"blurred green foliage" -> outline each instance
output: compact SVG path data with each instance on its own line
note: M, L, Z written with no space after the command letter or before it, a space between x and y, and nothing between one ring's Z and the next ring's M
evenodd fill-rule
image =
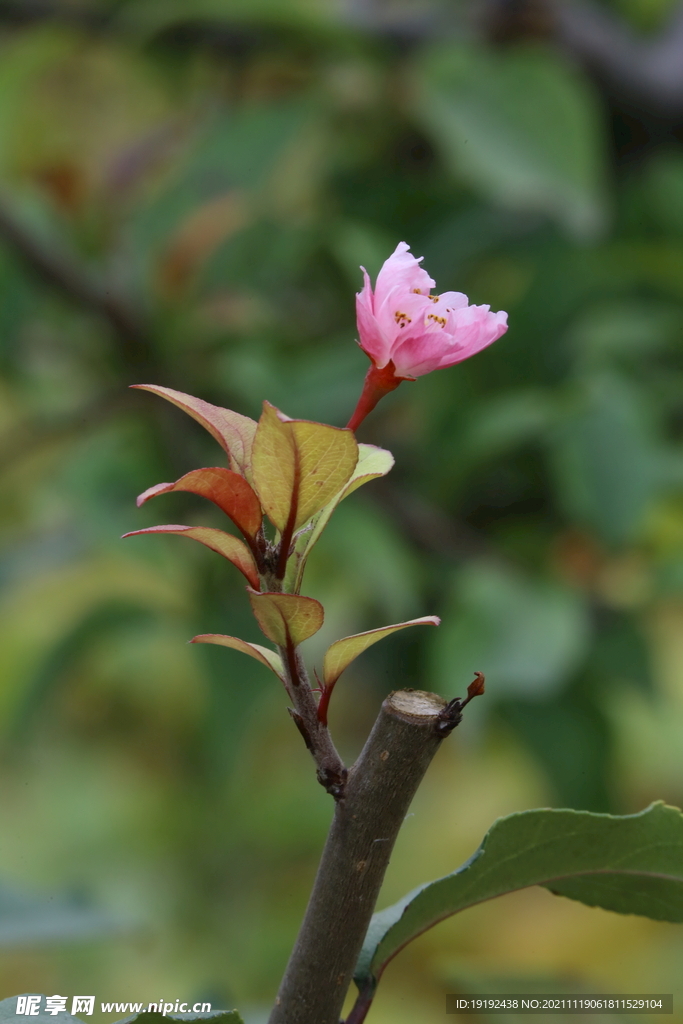
M79 892L131 922L128 933L96 943L25 948L19 940L0 968L3 991L96 992L99 1000L201 999L242 1006L252 1024L272 997L297 927L331 810L271 676L235 652L185 644L194 633L224 632L259 641L239 577L212 553L170 537L117 539L123 532L166 521L220 526L212 508L187 495L169 495L136 511L135 494L200 465L222 464L221 451L192 421L129 383L161 383L256 417L264 397L291 415L344 424L353 409L368 362L355 344L354 303L362 263L373 275L398 242L406 239L442 290L455 289L510 314L510 333L476 359L399 388L363 426L360 439L392 449L397 468L342 506L310 560L306 591L326 605L326 626L308 645L313 661L340 635L427 613L443 616L440 629L401 633L366 653L345 675L332 702L331 724L347 757L357 753L384 693L403 684L461 695L476 669L487 673L487 689L436 763L405 827L386 885L387 902L470 855L496 815L543 804L630 813L655 798L683 801L683 345L683 152L675 139L626 160L620 150L619 111L592 80L549 42L533 37L497 45L473 29L465 4L396 13L321 0L139 0L45 5L0 4L0 538L3 774L0 878L23 888ZM528 892L470 912L419 941L388 979L374 1013L377 1024L442 1019L442 993L463 973L581 976L608 990L672 991L683 949L674 927L610 916ZM668 4L616 0L613 6L648 31Z

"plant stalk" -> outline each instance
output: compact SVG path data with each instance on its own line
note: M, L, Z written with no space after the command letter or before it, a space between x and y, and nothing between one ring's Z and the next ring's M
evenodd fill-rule
M286 675L285 687L294 707L288 709L316 764L318 781L335 800L341 799L345 790L347 771L341 758L335 747L326 723L321 722L318 713L318 705L311 687L302 658L298 650L291 644L286 647L279 647Z
M343 1004L375 905L394 844L413 797L445 734L439 727L439 717L447 703L440 696L422 691L405 690L392 693L385 701L358 761L350 768L343 797L336 803L334 816L304 919L268 1024L339 1024Z

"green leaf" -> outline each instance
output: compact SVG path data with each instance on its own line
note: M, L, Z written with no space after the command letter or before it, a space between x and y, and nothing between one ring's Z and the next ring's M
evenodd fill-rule
M597 107L586 82L553 51L527 47L508 48L491 52L471 46L445 44L428 49L419 66L417 115L459 175L488 198L515 209L548 213L578 234L591 235L604 224L603 192L604 158Z
M224 449L228 453L231 469L250 479L250 466L252 445L257 426L256 422L247 417L233 411L216 406L197 398L165 387L144 384L130 386L136 389L145 390L164 398L187 413L204 427Z
M260 645L247 642L233 636L218 634L202 634L195 637L189 642L193 643L212 644L228 647L246 654L259 661L271 670L284 682L285 674L281 657L276 653Z
M322 605L314 599L303 596L273 592L259 593L249 590L249 597L255 616L261 629L269 640L282 647L288 647L291 643L296 646L311 636L321 628L324 618L324 611Z
M311 529L300 537L295 549L296 557L293 561L294 591L299 592L307 558L322 534L332 515L342 500L369 481L386 475L394 465L393 455L388 451L377 446L361 443L358 447L358 462L349 480L318 514L313 521Z
M426 616L397 624L375 629L341 639L332 644L326 652L323 665L324 683L327 688L332 688L341 674L353 660L371 646L388 635L410 626L427 624L436 626L440 624L440 619L435 616Z
M387 963L410 941L444 919L485 900L537 884L554 893L623 914L636 914L664 921L683 922L683 813L660 802L636 814L621 817L569 810L538 809L511 815L496 821L473 856L455 872L413 891L393 906L373 916L354 977L361 991L373 990Z
M151 498L163 494L174 492L189 492L206 498L218 506L234 523L247 538L254 538L260 529L263 517L259 501L254 491L247 481L240 474L221 467L210 467L191 471L173 483L162 483L149 488L136 498L138 508Z
M203 527L192 527L171 524L157 526L129 532L123 535L122 539L132 536L146 534L165 534L183 536L197 541L226 558L239 569L253 588L257 589L260 585L258 570L253 557L246 545L239 538L218 529Z
M268 402L264 402L263 411L254 440L252 457L253 463L254 483L262 504L273 524L282 532L298 529L326 505L337 492L348 483L358 462L358 446L352 431L309 421L288 419Z

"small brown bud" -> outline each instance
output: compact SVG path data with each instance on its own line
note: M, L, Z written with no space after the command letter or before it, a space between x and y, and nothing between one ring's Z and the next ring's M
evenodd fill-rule
M468 686L467 690L468 700L480 695L483 695L485 691L485 677L483 673L475 671L475 680Z

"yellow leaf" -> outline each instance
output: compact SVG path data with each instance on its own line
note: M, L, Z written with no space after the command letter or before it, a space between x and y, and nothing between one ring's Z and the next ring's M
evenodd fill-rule
M259 626L268 639L282 647L296 646L317 632L323 624L324 612L322 605L314 599L297 595L274 592L258 593L249 589L249 598Z
M292 573L292 589L295 593L299 591L307 558L320 537L335 510L341 501L362 485L372 480L386 475L394 465L393 455L388 450L362 443L358 445L359 455L356 466L350 478L333 498L325 506L314 521L312 529L302 537L298 552L298 559L295 569Z
M265 402L254 440L252 454L253 481L262 504L272 522L290 543L292 533L323 508L338 491L347 484L358 462L358 445L351 431L309 421L288 419L269 403Z
M389 451L376 446L363 443L359 445L359 456L357 465L351 477L339 497L339 501L343 500L359 487L371 480L384 476L392 469L395 461L393 455Z
M248 655L259 661L271 670L284 682L284 671L282 660L278 654L257 644L252 644L232 636L217 634L204 634L193 637L190 643L209 643L232 648Z
M385 637L395 632L413 625L439 625L440 619L435 616L426 616L419 618L357 634L338 640L329 647L325 655L323 669L325 688L331 689L341 674L355 658L368 648Z

